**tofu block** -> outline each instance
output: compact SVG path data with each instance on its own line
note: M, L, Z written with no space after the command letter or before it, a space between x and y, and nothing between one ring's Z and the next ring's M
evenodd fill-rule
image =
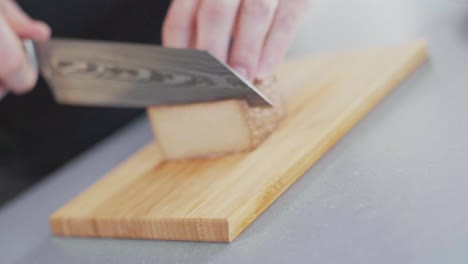
M166 159L189 159L213 157L231 153L253 150L273 132L285 115L285 109L274 79L256 83L256 87L264 93L273 103L274 107L252 107L245 100L237 99L180 105L155 106L148 108L148 115L156 138L163 154Z

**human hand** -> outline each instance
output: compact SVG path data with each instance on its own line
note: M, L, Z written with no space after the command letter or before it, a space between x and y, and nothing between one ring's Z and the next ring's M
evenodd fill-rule
M37 80L37 71L33 66L27 57L23 47L21 39L28 38L37 41L42 41L47 40L50 36L50 28L44 23L30 18L16 3L11 0L0 0L0 98L10 91L16 94L25 93L33 88Z
M273 70L276 65L283 59L294 37L301 18L308 8L310 0L173 0L163 26L163 45L178 48L193 48L206 50L222 61L226 62L240 74L249 80L266 78Z

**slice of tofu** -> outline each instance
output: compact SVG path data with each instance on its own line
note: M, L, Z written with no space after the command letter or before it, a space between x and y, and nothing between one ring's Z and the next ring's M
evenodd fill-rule
M157 141L166 159L185 159L204 158L251 150L255 148L273 132L286 113L274 79L262 82L256 82L256 87L264 93L273 103L274 107L253 107L243 100L238 99L180 105L157 106L148 108L148 115Z

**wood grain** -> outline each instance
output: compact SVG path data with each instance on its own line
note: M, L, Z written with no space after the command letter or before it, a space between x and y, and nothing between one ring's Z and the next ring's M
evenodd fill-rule
M426 58L426 47L424 42L416 42L396 47L363 50L347 53L294 60L280 67L277 74L288 109L289 116L264 143L252 152L204 160L163 162L158 145L154 142L149 144L84 192L53 214L50 219L52 230L57 235L179 240L228 242L233 240L316 161L348 131L388 93Z

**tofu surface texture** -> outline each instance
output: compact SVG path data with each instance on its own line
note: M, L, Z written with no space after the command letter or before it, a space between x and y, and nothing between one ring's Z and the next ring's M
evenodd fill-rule
M285 110L275 78L261 82L257 81L254 85L272 101L274 107L258 107L250 106L245 100L237 99L179 105L156 106L148 108L148 114L155 137L165 158L170 160L177 159L190 159L214 157L227 154L252 150L264 141L276 128L285 115Z

